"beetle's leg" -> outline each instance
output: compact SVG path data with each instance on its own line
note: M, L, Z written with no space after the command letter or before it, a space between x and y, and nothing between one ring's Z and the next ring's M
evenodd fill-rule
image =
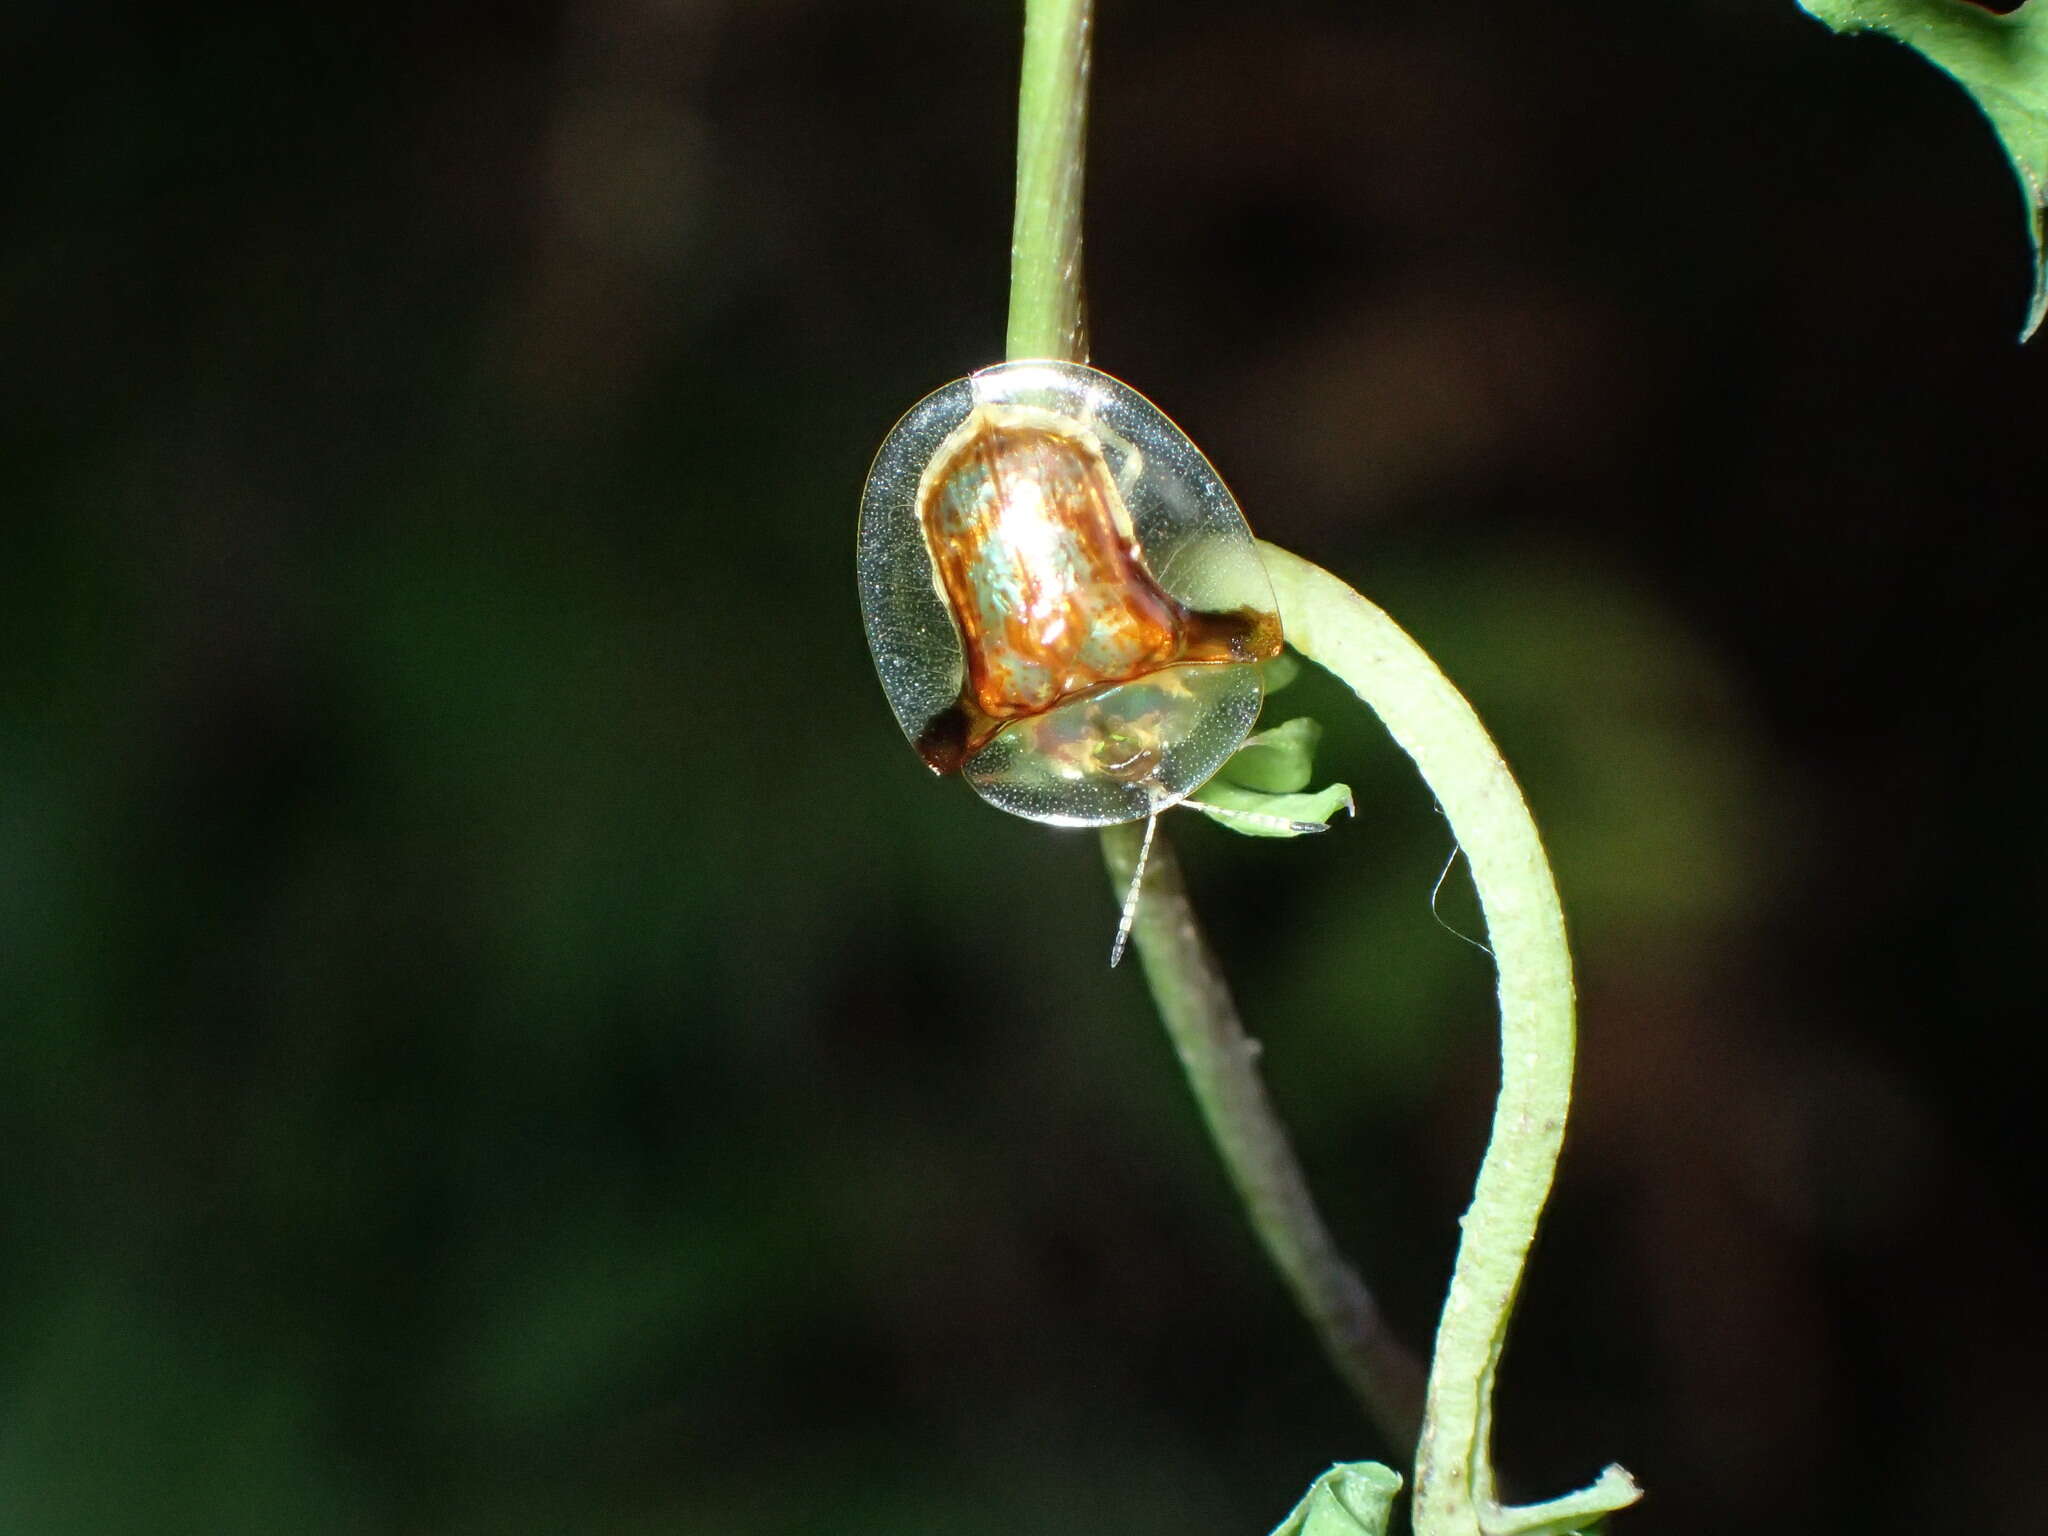
M1145 462L1142 450L1121 435L1098 422L1090 424L1105 447L1113 445L1121 452L1122 462L1115 475L1118 490L1128 506L1134 488L1144 472Z
M1114 477L1119 493L1128 504L1131 491L1144 472L1145 459L1141 450L1121 434L1103 423L1098 413L1104 397L1092 390L1087 393L1085 409L1078 419L1094 435L1105 450L1114 450L1122 459Z

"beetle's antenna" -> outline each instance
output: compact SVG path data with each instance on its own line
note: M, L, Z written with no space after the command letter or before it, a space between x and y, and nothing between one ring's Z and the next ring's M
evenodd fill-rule
M1148 816L1139 854L1123 906L1110 957L1110 965L1113 970L1120 962L1128 942L1139 902L1144 878L1157 827L1158 811L1155 807Z
M1264 813L1246 811L1186 798L1178 804L1229 820L1237 820L1295 834L1319 833L1329 830L1326 824L1293 820ZM1347 803L1347 809L1355 816L1355 804Z

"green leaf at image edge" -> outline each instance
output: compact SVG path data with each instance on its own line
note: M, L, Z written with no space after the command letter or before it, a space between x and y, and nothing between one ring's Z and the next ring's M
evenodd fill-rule
M2010 159L2025 199L2034 259L2035 289L2020 339L2027 340L2048 316L2048 173L2048 0L2031 0L2004 17L1962 0L1799 0L1803 8L1837 32L1877 30L1911 46L1965 87L1990 121Z
M1402 1488L1402 1478L1383 1464L1365 1462L1335 1465L1317 1479L1289 1516L1272 1532L1270 1536L1387 1536L1392 1504Z

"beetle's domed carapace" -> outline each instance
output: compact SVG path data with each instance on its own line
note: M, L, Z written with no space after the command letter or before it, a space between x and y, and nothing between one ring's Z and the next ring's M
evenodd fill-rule
M912 409L882 444L863 499L859 552L863 610L878 669L901 726L935 772L962 771L978 793L1003 809L1041 821L1094 826L1140 818L1179 801L1212 775L1249 732L1263 698L1256 663L1279 653L1282 634L1269 587L1243 515L1204 457L1170 420L1128 386L1078 363L1021 362L1000 365L944 387Z

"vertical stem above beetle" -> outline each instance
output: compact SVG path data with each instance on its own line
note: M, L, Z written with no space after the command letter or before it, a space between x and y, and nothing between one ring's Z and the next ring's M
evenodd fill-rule
M1027 0L1019 102L1019 128L1007 357L1086 360L1081 229L1088 85L1091 51L1093 0Z
M1291 1144L1256 1071L1255 1052L1184 889L1169 841L1160 835L1138 911L1133 937L1152 994L1205 1121L1258 1238L1346 1384L1394 1448L1413 1445L1419 1422L1422 1368L1385 1326L1380 1309L1321 1221ZM1026 0L1008 357L1084 360L1086 330L1081 275L1081 213L1092 0ZM1130 878L1139 839L1135 825L1104 829L1104 857L1119 890Z

